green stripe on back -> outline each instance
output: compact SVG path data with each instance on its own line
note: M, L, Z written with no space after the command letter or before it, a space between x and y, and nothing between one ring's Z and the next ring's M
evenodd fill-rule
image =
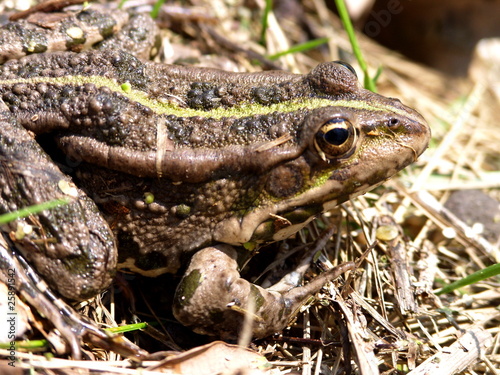
M171 102L165 102L155 99L149 98L147 93L136 89L127 88L125 91L123 87L124 82L119 84L115 80L99 76L64 76L62 77L44 77L22 78L7 80L0 80L0 85L11 85L21 83L33 84L40 83L46 83L64 86L69 85L75 86L89 83L94 84L97 88L105 87L149 108L160 114L167 114L182 117L204 117L218 119L231 117L236 118L240 118L258 115L267 115L276 112L288 113L300 110L305 108L312 109L330 106L335 107L344 107L372 111L392 112L408 117L408 113L395 107L382 104L372 105L366 102L357 100L332 100L320 98L298 98L290 101L268 105L269 106L253 103L247 104L243 103L236 107L226 108L218 108L206 111L188 108L183 108Z

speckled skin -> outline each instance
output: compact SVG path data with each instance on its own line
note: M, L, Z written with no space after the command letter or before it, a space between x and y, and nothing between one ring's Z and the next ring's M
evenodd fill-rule
M66 50L77 52L90 48L106 50L111 49L124 49L140 58L149 59L152 51L156 51L159 43L158 32L156 25L149 17L143 14L130 14L125 11L119 10L107 11L96 6L83 11L58 13L35 13L24 19L9 23L0 28L0 63L35 53L41 53Z
M353 72L336 63L321 64L304 76L284 72L240 73L166 65L143 61L123 51L104 50L78 53L68 52L45 53L7 62L0 69L0 96L17 122L6 117L19 134L18 124L40 136L43 145L93 200L112 229L103 230L101 248L91 246L89 253L101 252L113 256L111 233L119 250L120 266L151 275L178 272L195 255L179 288L174 309L177 319L201 333L232 337L237 333L249 299L258 294L255 314L263 318L254 325L254 336L261 337L283 328L298 304L327 281L337 276L337 271L324 276L311 288L299 287L285 293L270 292L252 285L238 276L235 250L224 244L238 245L278 240L291 234L314 215L376 186L416 159L427 148L430 132L421 115L397 101L361 89ZM97 290L108 283L87 281L62 288L69 299L86 297L82 290ZM14 161L10 145L29 136L1 132L2 160ZM22 206L25 202L11 203L8 189L3 188L0 202L2 211ZM58 174L40 187L43 196L55 197L54 183ZM39 272L55 284L43 267L53 267L37 254ZM45 238L46 233L36 232L19 242L33 244L33 238ZM114 271L111 260L100 272L107 275ZM78 243L65 249L71 257L82 244ZM33 164L42 167L48 162L44 157ZM8 167L8 173L18 176L17 167ZM286 218L278 226L275 214ZM240 312L228 307L232 303L238 304ZM62 156L54 150L54 144L63 152ZM6 180L4 186L13 186L12 180Z

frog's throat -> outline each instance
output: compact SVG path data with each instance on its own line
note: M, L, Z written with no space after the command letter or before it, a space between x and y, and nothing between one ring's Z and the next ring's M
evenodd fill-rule
M268 205L246 213L242 219L233 217L218 224L214 232L214 241L228 243L234 245L241 245L250 241L259 225L271 219L273 215L279 216L290 210L290 207L305 207L312 202L320 200L327 192L336 191L342 191L343 187L341 181L330 179L320 186L310 189L302 194L275 204L271 211ZM360 186L351 194L332 199L322 203L322 212L325 212L343 202L363 194L384 182L384 180L376 184L367 183ZM301 223L298 223L282 229L276 232L270 240L277 241L287 238L301 229L315 217L313 216ZM392 175L398 172L401 168L396 167L388 169L388 174Z

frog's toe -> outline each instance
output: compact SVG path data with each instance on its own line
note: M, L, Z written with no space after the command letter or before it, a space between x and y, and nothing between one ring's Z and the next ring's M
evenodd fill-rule
M218 336L224 339L232 339L237 338L244 325L245 315L250 314L251 318L253 337L261 338L283 330L289 323L291 319L304 300L320 290L324 284L338 277L341 273L354 268L354 263L350 262L335 268L319 276L303 287L296 287L284 293L262 288L247 281L240 277L236 260L237 254L233 248L227 245L220 245L200 250L194 255L188 268L177 289L173 309L175 317L183 324L191 328L198 333Z

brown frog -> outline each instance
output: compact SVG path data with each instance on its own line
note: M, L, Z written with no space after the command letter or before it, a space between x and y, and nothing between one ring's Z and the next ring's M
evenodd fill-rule
M0 67L0 98L3 103L0 114L0 211L6 212L67 195L71 203L2 226L5 233L29 227L13 239L17 248L49 285L67 299L79 300L91 297L108 286L117 266L150 276L183 272L173 308L176 319L198 332L223 337L236 337L245 313L252 305L254 337L263 337L284 328L302 301L352 264L330 271L304 286L282 289L262 288L239 277L238 259L249 255L247 248L289 237L321 212L374 188L417 159L429 144L430 130L421 115L393 99L362 89L351 67L337 62L322 63L305 75L277 71L243 73L161 64L142 60L121 48L122 44L108 41L101 50L80 51L82 42L72 37L86 32L82 21L94 20L93 28L100 31L100 24L118 24L117 17L127 17L119 12L109 13L91 8L68 15L59 31L74 52L49 52L53 47L39 41L41 31L23 21L5 26L0 34L1 56L16 57ZM146 17L119 37L120 41L141 37L153 46L157 39L143 36L145 29L155 29ZM19 44L24 51L16 55L9 51Z

